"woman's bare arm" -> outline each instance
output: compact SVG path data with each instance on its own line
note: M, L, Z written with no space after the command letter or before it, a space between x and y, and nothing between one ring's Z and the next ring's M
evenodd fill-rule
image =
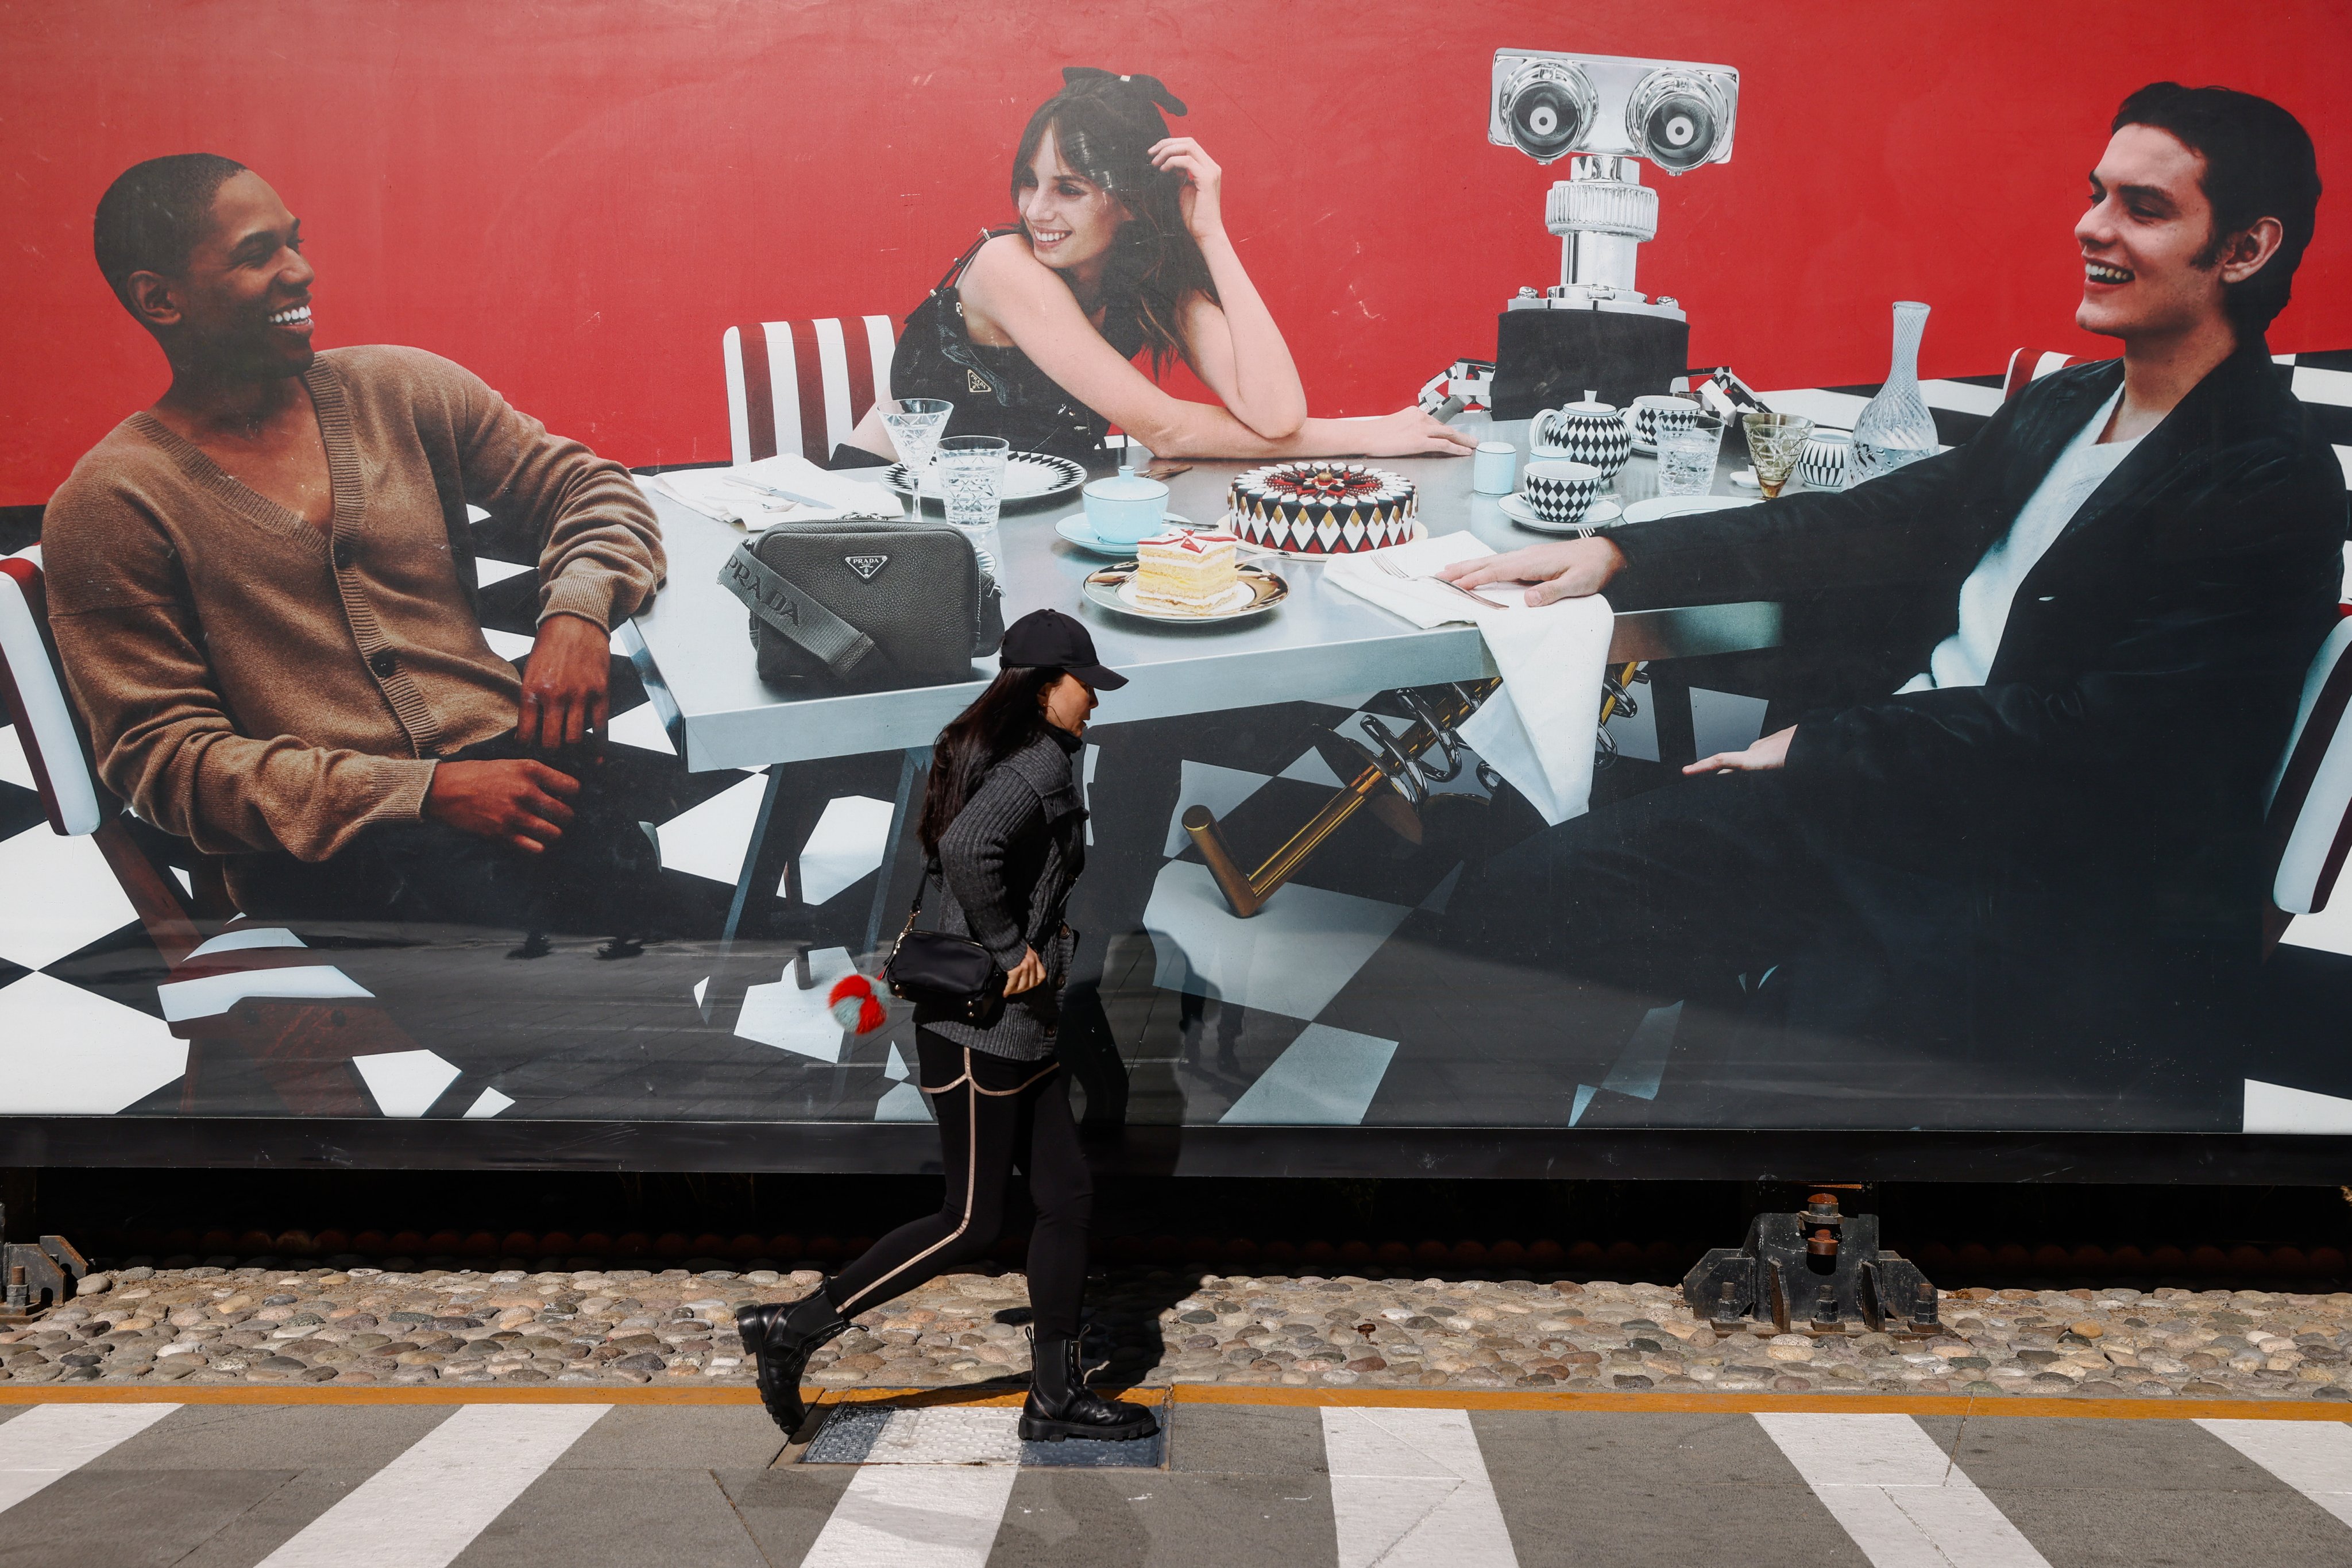
M1162 140L1150 150L1155 166L1186 180L1179 201L1182 216L1207 266L1220 300L1197 296L1189 302L1182 329L1192 366L1234 416L1267 439L1280 440L1297 435L1308 417L1306 394L1287 343L1247 273L1223 224L1222 214L1222 170L1192 138Z
M1305 420L1295 433L1276 440L1260 434L1223 407L1178 399L1158 386L1105 340L1059 275L1034 258L1022 236L1003 236L982 247L961 281L968 321L977 336L992 328L1022 350L1041 371L1081 404L1116 424L1157 455L1253 458L1344 455L1396 456L1469 452L1476 440L1412 408L1370 419Z

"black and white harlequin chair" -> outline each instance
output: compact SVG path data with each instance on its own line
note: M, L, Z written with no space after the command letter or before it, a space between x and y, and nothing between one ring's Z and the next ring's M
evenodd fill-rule
M894 322L887 314L861 317L752 323L727 328L722 342L729 405L731 460L736 466L780 455L799 455L823 467L877 401L890 400L889 374L895 349Z
M2347 723L2347 708L2352 708L2352 618L2346 618L2332 630L2308 670L2290 742L2271 781L2266 810L2279 857L2273 881L2272 902L2282 916L2314 914L2327 907L2352 845L2352 723ZM2285 926L2283 919L2273 921L2273 939Z
M67 689L47 626L38 548L0 560L0 701L16 727L52 832L90 837L170 973L157 993L172 1033L190 1042L182 1110L204 1109L203 1080L207 1061L229 1054L249 1061L290 1112L316 1116L373 1116L376 1110L352 1058L415 1047L371 994L285 929L255 926L236 914L222 894L206 900L185 889L141 843L123 807L97 778L85 731Z

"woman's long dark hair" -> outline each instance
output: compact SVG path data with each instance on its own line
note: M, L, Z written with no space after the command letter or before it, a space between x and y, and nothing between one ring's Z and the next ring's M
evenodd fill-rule
M1033 165L1045 134L1052 129L1064 163L1120 200L1133 216L1119 230L1104 272L1105 336L1116 341L1128 334L1111 331L1113 321L1124 317L1150 354L1155 374L1171 356L1192 362L1182 330L1182 310L1192 294L1219 299L1205 259L1182 218L1181 199L1185 175L1154 168L1148 150L1170 134L1160 107L1182 116L1185 107L1152 77L1127 78L1085 68L1065 70L1066 86L1034 113L1018 144L1012 174L1012 195L1017 207L1034 181Z
M1054 667L1013 667L1003 669L975 700L942 731L935 743L918 833L927 857L937 855L940 841L989 770L1045 731L1042 695L1066 672Z

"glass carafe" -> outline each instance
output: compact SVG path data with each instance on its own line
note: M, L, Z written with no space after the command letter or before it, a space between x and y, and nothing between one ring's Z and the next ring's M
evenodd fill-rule
M1917 376L1917 355L1930 306L1914 301L1895 302L1893 352L1887 380L1857 417L1843 483L1847 489L1936 453L1938 444L1935 423L1922 395Z

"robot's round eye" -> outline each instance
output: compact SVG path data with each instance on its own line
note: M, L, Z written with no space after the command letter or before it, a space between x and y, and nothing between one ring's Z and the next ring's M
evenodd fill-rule
M1546 61L1528 64L1507 82L1500 95L1501 116L1512 143L1546 163L1574 151L1591 128L1598 100L1585 73L1572 66Z
M1669 68L1653 72L1628 100L1626 130L1642 154L1669 172L1678 174L1698 166L1713 154L1726 132L1728 107L1715 81L1693 73Z

